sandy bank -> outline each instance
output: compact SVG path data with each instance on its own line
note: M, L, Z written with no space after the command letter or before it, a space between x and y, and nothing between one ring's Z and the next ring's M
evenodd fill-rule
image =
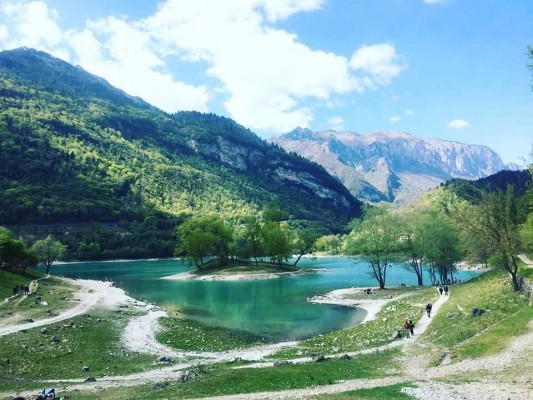
M160 278L161 279L183 281L187 280L208 281L234 281L255 280L278 279L278 278L294 276L310 273L316 273L318 269L307 269L305 270L269 273L257 273L249 272L251 273L228 274L211 274L199 275L189 271Z
M375 319L378 312L382 309L384 305L393 300L396 300L404 295L386 299L350 299L345 297L361 292L362 288L348 288L346 289L338 289L323 295L313 297L307 300L312 303L340 305L363 309L367 313L361 323L364 323Z

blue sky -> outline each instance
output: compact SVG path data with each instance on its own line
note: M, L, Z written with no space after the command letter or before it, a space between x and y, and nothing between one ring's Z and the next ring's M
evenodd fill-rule
M533 141L533 78L527 68L526 46L533 45L533 1L527 0L171 0L164 1L124 0L64 0L32 1L0 0L0 50L26 46L43 50L101 76L132 95L137 95L166 111L195 110L228 116L264 137L276 136L299 126L316 130L333 129L363 133L398 130L420 136L487 145L499 153L505 162L519 162L531 152Z

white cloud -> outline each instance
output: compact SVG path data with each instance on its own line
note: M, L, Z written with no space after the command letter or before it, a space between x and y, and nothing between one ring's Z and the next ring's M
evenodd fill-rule
M414 111L413 111L409 109L407 109L406 111L405 109L404 115L407 116L411 116L415 114Z
M327 120L327 123L330 128L331 129L337 131L343 131L344 129L344 119L340 116L333 116Z
M231 117L251 128L279 133L290 130L297 126L306 127L312 122L316 108L337 102L340 96L387 84L398 75L403 67L399 63L401 58L391 44L364 46L356 51L351 59L329 52L310 48L301 42L295 34L272 25L297 13L316 11L322 7L326 0L227 0L223 1L199 0L192 2L168 0L159 5L157 12L145 19L133 21L118 17L110 17L88 22L81 30L61 31L59 15L43 1L17 2L10 0L4 3L3 13L8 17L4 37L9 33L10 45L36 47L61 57L107 79L112 84L169 112L184 109L206 111L210 98L222 99L224 106ZM186 81L190 75L181 74L179 69L169 70L169 66L185 66L189 73L191 66L196 66L196 81ZM200 84L199 80L209 82L210 87Z
M371 77L367 77L367 85L371 86L388 84L391 80L399 75L404 66L400 64L401 58L394 48L391 44L384 43L368 46L363 46L356 50L349 62L350 67L354 70L359 70L365 73L369 73Z
M39 49L48 49L59 44L62 39L62 32L58 26L59 16L57 12L49 9L45 3L41 1L21 2L8 1L3 3L1 11L5 14L10 25L12 33L12 41L5 44L6 47L13 48L22 46L33 47Z
M321 5L322 1L306 1L274 2L265 0L212 2L199 0L194 2L167 1L154 16L146 21L147 30L151 32L168 54L178 54L184 60L201 60L208 63L207 75L222 81L228 97L224 104L231 116L243 124L257 129L284 132L298 126L308 126L313 118L312 110L305 102L311 99L329 100L332 94L340 94L362 90L362 85L350 74L346 58L322 51L312 50L300 42L295 35L268 25L268 21L288 17L291 13L314 10ZM204 12L209 7L210 13Z
M6 41L9 35L7 26L3 25L0 25L0 41Z
M425 2L423 3L429 4L433 4L440 3L445 1L447 0L422 0Z
M449 122L448 123L448 127L453 129L462 130L468 128L470 125L470 123L464 120L456 119L458 120L453 120Z
M398 115L397 115L390 117L390 122L392 123L396 123L400 121L401 119L402 118Z

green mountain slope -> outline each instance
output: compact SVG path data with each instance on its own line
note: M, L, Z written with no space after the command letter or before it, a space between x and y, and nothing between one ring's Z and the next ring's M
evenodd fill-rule
M152 230L163 230L167 245L145 254L138 250L136 256L170 255L170 230L187 216L218 212L226 218L237 218L272 205L278 205L294 219L317 224L330 231L339 230L351 219L360 215L362 204L320 166L265 142L232 120L209 114L186 112L169 115L111 86L104 80L42 52L23 48L0 52L0 225L31 225L34 233L38 233L36 226L72 226L82 224L116 227L120 233L113 232L113 240L133 242L150 238L131 237L137 223ZM58 229L64 234L76 232L86 245L107 246L109 242L94 234L94 228L83 233ZM116 248L125 245L117 242ZM87 239L92 233L94 240Z

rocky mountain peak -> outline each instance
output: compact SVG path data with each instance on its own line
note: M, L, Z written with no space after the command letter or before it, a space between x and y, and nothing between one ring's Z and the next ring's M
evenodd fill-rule
M443 140L418 137L402 131L374 132L364 135L353 132L318 131L313 133L306 129L304 142L301 134L290 133L270 140L289 151L293 151L322 165L333 175L338 177L354 195L373 201L387 201L400 202L408 200L419 195L424 191L454 177L469 179L476 179L493 174L505 168L501 158L492 150L486 146L467 144Z

